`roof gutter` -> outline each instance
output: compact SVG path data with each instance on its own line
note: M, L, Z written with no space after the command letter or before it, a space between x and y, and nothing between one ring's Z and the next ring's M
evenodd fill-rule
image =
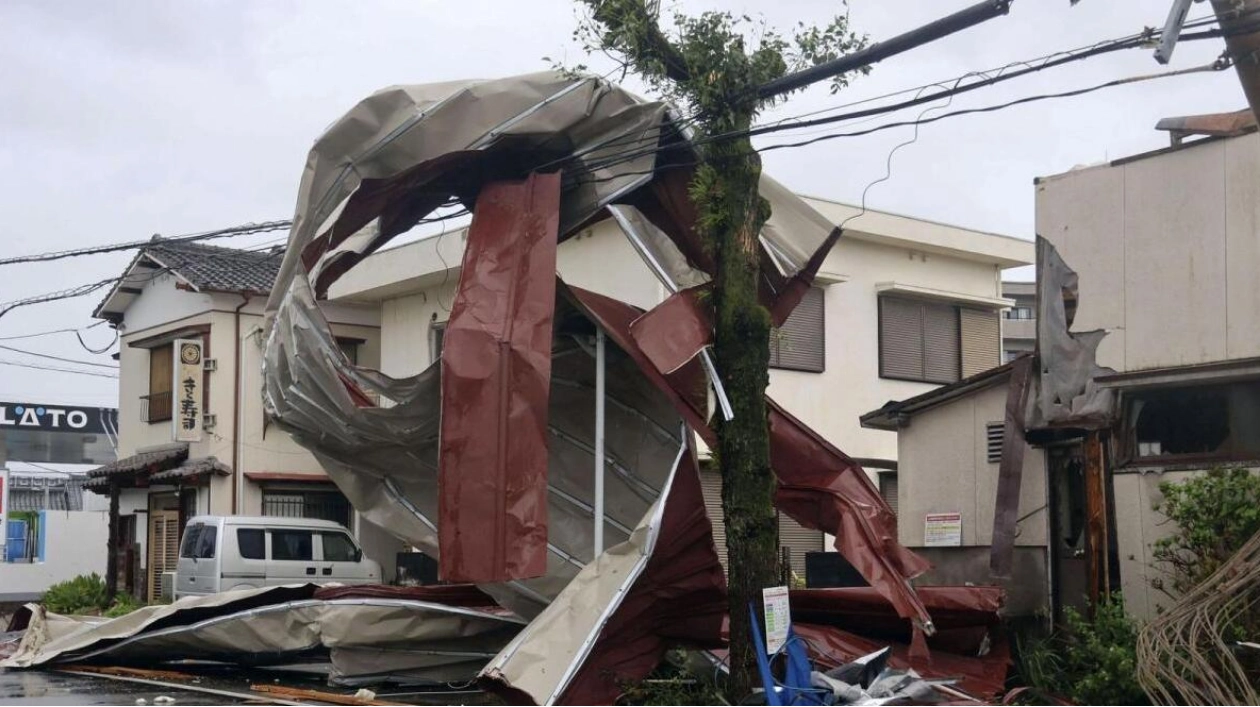
M252 299L252 294L241 294L243 301L234 309L234 384L232 468L231 484L232 514L236 515L240 513L241 472L240 468L241 452L241 403L243 380L241 369L243 343L240 329L241 311Z

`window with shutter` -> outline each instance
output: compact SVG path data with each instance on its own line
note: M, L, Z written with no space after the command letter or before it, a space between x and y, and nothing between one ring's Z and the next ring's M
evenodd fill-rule
M949 383L959 380L960 360L958 310L950 305L923 303L924 368L924 379L930 382Z
M712 525L714 541L721 565L725 569L727 565L727 552L721 495L722 489L721 475L719 471L709 468L701 469L700 477L706 512Z
M1000 332L1000 319L996 312L962 307L959 311L960 323L961 363L961 376L966 377L988 370L1000 364L1001 337Z
M885 296L879 298L879 321L880 377L938 383L949 383L958 380L960 371L959 310L953 305Z
M771 334L769 366L776 368L815 372L823 372L825 368L824 358L825 352L824 291L816 287L810 289L782 326Z
M898 511L898 478L896 472L887 471L879 473L878 477L879 481L879 491L882 498L892 511L895 516Z
M781 548L786 548L788 552L787 558L792 571L803 578L805 573L805 555L809 552L816 552L824 550L824 540L822 531L807 528L786 514L779 512L778 517L779 544Z
M1004 423L1000 422L991 422L986 425L987 461L991 463L999 463L1001 460L1004 431Z

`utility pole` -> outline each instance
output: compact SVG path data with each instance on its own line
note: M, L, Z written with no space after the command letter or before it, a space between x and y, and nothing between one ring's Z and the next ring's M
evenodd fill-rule
M1260 123L1260 29L1246 33L1247 28L1260 27L1260 0L1210 0L1222 28L1227 34L1225 39L1228 54L1233 61L1251 110Z
M780 78L763 85L759 90L759 97L768 98L793 91L830 78L867 67L886 59L1003 15L1009 12L1011 0L982 0L981 2L917 28L833 60Z

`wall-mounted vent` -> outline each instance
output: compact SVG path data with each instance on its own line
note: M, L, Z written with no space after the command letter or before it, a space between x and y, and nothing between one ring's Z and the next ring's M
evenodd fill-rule
M1001 461L1004 429L1004 423L998 422L991 422L986 425L987 461L991 463L997 463Z

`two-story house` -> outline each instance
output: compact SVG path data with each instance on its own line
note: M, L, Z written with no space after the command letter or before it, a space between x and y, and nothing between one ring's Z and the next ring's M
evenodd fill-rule
M847 224L844 236L825 260L812 290L773 339L770 395L833 443L857 459L878 478L887 498L896 500L896 435L860 428L858 414L888 400L917 394L1000 364L1001 349L999 312L1011 303L1001 296L1002 270L1032 263L1033 244L1028 241L869 209ZM381 371L394 377L417 374L437 359L454 295L464 248L465 231L454 230L374 254L350 270L329 290L332 302L379 306L381 326ZM567 282L647 309L666 299L667 292L612 220L605 220L559 245L557 260L558 273ZM793 568L801 571L805 552L824 550L824 535L780 516L780 543L790 551ZM701 474L720 553L724 557L719 473L709 468ZM836 225L860 213L856 207L823 199L805 198L819 220Z
M1237 116L1194 116L1161 122L1161 127L1176 126L1170 147L1036 180L1036 223L1049 257L1038 263L1035 384L1028 397L1026 438L1016 516L1014 592L1026 609L1078 606L1106 591L1121 589L1129 612L1140 618L1153 616L1167 597L1151 585L1161 572L1152 559L1152 546L1174 528L1157 510L1161 482L1184 480L1220 464L1260 468L1260 139L1254 120L1236 121ZM993 542L1006 407L1014 363L874 411L862 418L869 428L899 431L901 543L924 550L955 581L990 582L989 546ZM930 535L932 516L958 513L962 529L946 542ZM1068 411L1055 421L1046 411Z
M110 558L119 568L122 588L150 599L160 594L164 571L173 571L185 519L197 514L226 514L318 517L345 524L357 534L368 555L381 562L389 577L398 545L386 532L360 519L310 453L266 422L261 401L261 342L264 304L282 260L283 249L243 250L157 238L138 253L93 315L108 321L120 333L118 461L89 472L91 490L111 496L114 530ZM364 366L374 367L381 358L378 309L340 303L326 309L344 351Z

